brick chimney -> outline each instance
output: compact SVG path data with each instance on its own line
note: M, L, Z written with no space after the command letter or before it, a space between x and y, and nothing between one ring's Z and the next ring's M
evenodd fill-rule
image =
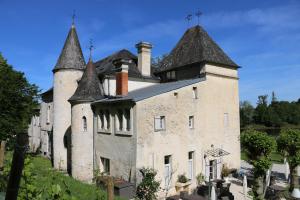
M119 96L126 96L128 93L128 72L129 64L132 63L132 60L128 59L118 59L113 62L113 63L116 67L116 95Z
M138 53L138 68L142 75L145 76L151 76L151 52L152 46L150 43L146 42L139 42L136 46Z

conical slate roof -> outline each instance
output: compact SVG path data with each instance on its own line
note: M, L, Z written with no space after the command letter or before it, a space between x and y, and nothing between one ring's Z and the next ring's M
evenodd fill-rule
M85 63L83 55L79 41L76 30L74 25L72 25L67 37L65 43L58 60L53 70L54 72L60 69L74 69L83 70L85 66Z
M220 64L233 67L238 67L238 65L232 61L216 43L212 39L204 29L198 25L187 30L179 41L175 47L168 56L164 58L155 73L157 73L174 69L180 67L195 63L199 63L204 62L211 63Z
M88 62L88 63L81 79L75 92L71 98L70 97L69 102L77 102L75 101L84 102L90 102L96 100L105 98L104 97L104 93L103 88L97 76L96 69L91 59Z

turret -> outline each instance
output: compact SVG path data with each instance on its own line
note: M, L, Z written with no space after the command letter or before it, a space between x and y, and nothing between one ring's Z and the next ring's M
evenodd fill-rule
M90 57L84 73L74 94L69 100L72 106L72 124L71 128L72 132L72 176L76 179L87 182L91 182L93 177L93 157L94 153L93 136L93 112L91 108L91 103L96 100L103 99L104 97L104 93L103 88L97 76L96 69Z
M68 100L74 93L78 85L78 82L82 76L85 67L85 63L84 59L78 38L75 27L76 26L72 25L56 65L53 70L54 78L53 100L54 108L53 136L53 163L55 168L57 169L70 171L71 167L71 153L70 149L71 123L71 106Z

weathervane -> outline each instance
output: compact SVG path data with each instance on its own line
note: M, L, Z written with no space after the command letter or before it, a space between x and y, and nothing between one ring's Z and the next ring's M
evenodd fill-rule
M199 10L194 14L197 16L198 22L198 26L200 23L200 17L201 17L203 13Z
M188 27L190 25L190 21L191 21L193 16L191 15L193 14L188 14L185 19L186 19L188 23Z
M91 38L89 43L90 43L89 49L90 51L90 58L89 59L93 58L92 57L92 52L95 48L93 44L93 40Z
M73 10L72 20L72 24L74 27L75 22L75 18L76 16L75 11L77 10Z

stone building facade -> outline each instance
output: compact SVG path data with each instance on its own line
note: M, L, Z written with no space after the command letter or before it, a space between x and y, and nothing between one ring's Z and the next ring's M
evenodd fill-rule
M53 88L43 94L40 113L40 129L34 129L35 125L31 124L29 130L31 134L31 146L35 148L37 144L41 143L41 152L46 155L52 155L54 167L61 170L67 170L74 178L87 182L91 182L94 170L98 169L102 172L138 184L141 180L140 168L147 167L154 168L158 173L157 179L161 181L160 197L176 193L177 175L185 174L190 180L191 188L196 187L196 176L200 173L204 175L206 180L220 178L222 165L226 164L229 168L240 168L239 120L238 67L209 36L202 27L196 26L188 29L173 49L155 69L151 64L151 53L152 47L151 43L141 42L137 44L137 56L124 49L96 62L90 57L87 64L85 64L75 26L72 25L61 54L53 71L54 79Z

